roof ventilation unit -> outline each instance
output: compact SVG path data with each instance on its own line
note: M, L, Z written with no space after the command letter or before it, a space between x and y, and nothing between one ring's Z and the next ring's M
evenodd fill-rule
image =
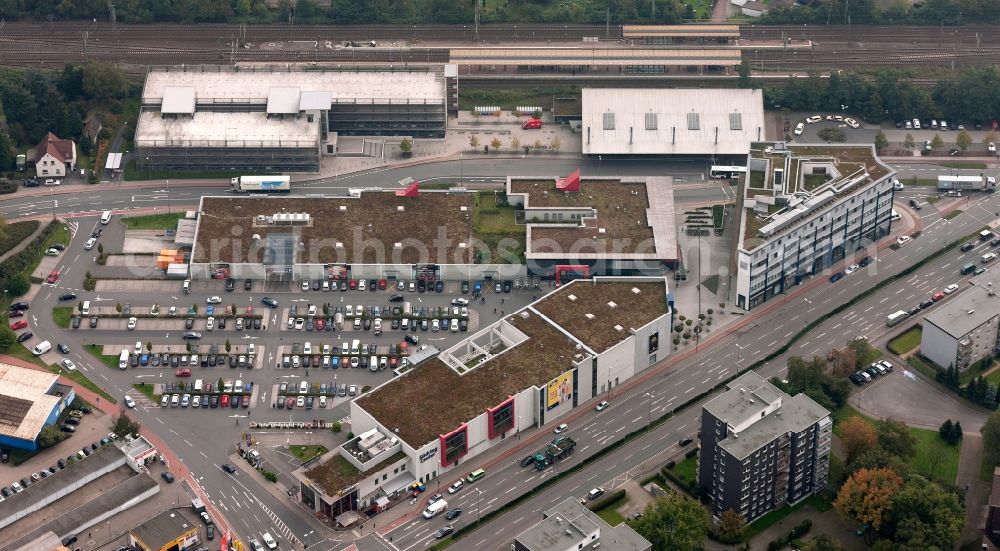
M398 207L397 205L397 212L403 212L405 211L405 207L403 205L399 205Z
M570 294L566 297L571 301L576 301L577 299L576 295L572 294Z
M617 325L617 323L614 327L615 330L619 332L621 332L625 329L620 325Z
M592 320L591 321L595 319L595 316L591 313L586 313L585 316L588 320Z
M339 211L342 212L347 212L347 206L345 205L340 205L339 207Z
M636 295L639 295L641 292L640 288L634 287L632 289L631 287L631 292Z
M617 307L617 305L615 302L611 301L610 300L607 304L609 308L613 309Z

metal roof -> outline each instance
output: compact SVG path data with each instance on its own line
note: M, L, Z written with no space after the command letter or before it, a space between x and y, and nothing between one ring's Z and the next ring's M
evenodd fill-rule
M59 402L60 397L47 394L57 382L58 375L33 369L24 368L0 362L0 435L27 440L34 440Z
M460 65L476 65L480 64L501 65L563 65L612 66L635 65L665 65L670 66L693 65L736 66L742 61L740 49L730 48L701 49L624 48L497 48L451 49L449 62Z
M162 102L160 111L164 114L192 114L195 112L196 96L194 86L169 86L164 89Z
M924 317L924 322L932 324L956 339L961 338L987 322L1000 315L1000 297L996 296L995 290L1000 288L1000 274L994 274L992 269L979 277L972 280L969 288L953 296L936 307Z
M269 115L274 114L295 114L299 113L300 93L299 87L282 87L276 86L269 89L267 99L267 112Z
M299 102L299 109L303 111L312 110L329 110L331 106L332 94L330 91L302 91Z
M582 93L582 152L588 155L604 154L717 155L727 154L744 155L750 151L750 143L764 138L763 96L760 90L736 89L637 89L585 88Z
M720 37L739 38L740 34L739 25L720 25L705 24L701 25L623 25L623 38L659 37L709 37L716 38Z

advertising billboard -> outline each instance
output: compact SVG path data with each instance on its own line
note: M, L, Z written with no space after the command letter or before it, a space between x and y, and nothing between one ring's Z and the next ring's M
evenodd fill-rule
M550 410L561 404L572 400L573 394L573 370L564 373L549 383L547 387L547 409Z

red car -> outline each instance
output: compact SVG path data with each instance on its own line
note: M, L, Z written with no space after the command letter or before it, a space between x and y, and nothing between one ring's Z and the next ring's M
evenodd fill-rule
M543 121L540 119L532 118L525 121L522 125L522 129L541 129L543 125Z
M59 271L55 270L50 273L46 280L46 283L51 284L55 284L59 277Z
M230 398L229 395L223 394L220 399L220 407L224 408L229 407L229 402Z
M317 318L315 321L315 329L316 331L320 331L324 330L325 325L325 321L321 318Z
M10 325L10 328L15 331L26 328L28 325L27 321L22 319L15 322Z
M286 408L289 409L293 409L295 405L295 399L290 397L286 399Z
M357 279L351 279L349 282L349 289L352 290L356 290L358 282Z
M932 295L931 300L935 301L935 302L939 301L945 297L944 293L940 291L938 291Z
M178 377L190 377L191 375L191 370L188 368L185 368L181 369L177 369L175 375Z
M250 397L246 395L243 395L241 399L241 406L244 408L248 408L250 404Z
M378 289L381 290L385 290L387 287L387 281L384 279L380 279L378 285Z
M400 354L403 355L408 355L408 343L404 341L400 344Z

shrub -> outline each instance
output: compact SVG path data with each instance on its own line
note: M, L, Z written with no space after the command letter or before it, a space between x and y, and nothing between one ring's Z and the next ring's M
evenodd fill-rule
M779 551L784 548L787 544L784 538L778 538L769 542L767 547L768 551Z
M813 522L809 519L805 519L799 524L794 527L789 533L788 540L792 540L799 539L810 531Z
M666 470L667 469L671 469L671 470L676 466L676 462L672 460L665 465Z
M331 431L335 433L340 433L342 429L342 426L340 422L333 422L331 426Z
M264 478L273 483L277 483L277 474L271 471L263 470L262 473L264 477Z

